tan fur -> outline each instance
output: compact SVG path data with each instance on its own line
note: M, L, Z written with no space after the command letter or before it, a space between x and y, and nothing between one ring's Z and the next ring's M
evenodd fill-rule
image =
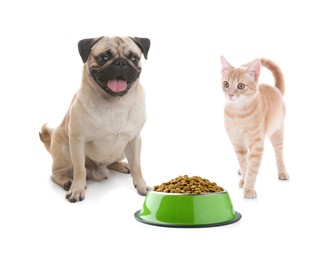
M249 198L256 198L255 184L263 154L265 137L269 137L275 151L276 160L278 171L278 178L282 180L287 180L289 176L286 171L283 159L283 144L284 126L285 106L282 97L285 89L283 76L279 67L271 61L266 59L257 59L239 68L234 68L226 61L224 57L221 57L222 67L222 86L227 102L224 109L225 128L232 143L239 162L241 176L240 187L244 187L244 197ZM258 83L261 67L261 65L267 68L272 72L275 79L275 87ZM238 89L238 83L246 84L243 89Z
M112 47L115 57L124 57L131 51L141 56L142 52L134 42L128 37L104 37L94 45L83 68L83 74L81 86L73 98L72 102L61 124L54 129L49 128L46 124L41 127L40 138L53 158L52 175L52 180L68 191L67 198L70 202L75 202L85 198L86 179L91 179L99 181L108 178L109 168L127 173L131 172L134 184L139 194L145 195L148 189L141 172L140 159L141 142L140 133L146 119L144 90L138 78L133 84L129 91L124 96L114 97L107 94L95 82L90 74L90 68L98 67L95 58L98 54ZM128 164L120 162L127 157Z

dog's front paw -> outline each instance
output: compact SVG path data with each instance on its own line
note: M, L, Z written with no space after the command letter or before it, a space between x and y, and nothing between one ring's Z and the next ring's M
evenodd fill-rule
M85 186L81 187L77 187L77 188L72 185L66 196L66 199L70 202L74 203L78 201L81 201L85 199L85 191L86 187Z
M149 189L150 191L150 187L147 186L145 182L146 181L139 181L141 182L134 183L135 188L136 188L138 193L143 196L145 196L147 193Z

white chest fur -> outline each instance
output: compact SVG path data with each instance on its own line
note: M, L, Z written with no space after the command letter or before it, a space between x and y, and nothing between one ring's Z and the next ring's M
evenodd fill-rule
M113 163L113 162L124 159L124 152L127 145L130 141L139 136L146 119L144 94L142 89L136 89L135 91L124 96L115 98L111 100L98 100L98 102L83 100L83 102L78 102L84 105L84 113L80 117L79 122L81 135L85 142L85 148L86 156L97 162L104 163Z

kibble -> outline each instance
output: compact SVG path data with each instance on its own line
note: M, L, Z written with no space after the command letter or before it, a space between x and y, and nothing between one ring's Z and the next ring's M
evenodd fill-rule
M219 186L214 182L209 181L208 179L197 176L190 177L187 175L181 175L167 182L165 182L159 185L155 185L153 188L154 191L160 192L173 193L196 194L210 193L217 192L221 192L225 190L223 188Z

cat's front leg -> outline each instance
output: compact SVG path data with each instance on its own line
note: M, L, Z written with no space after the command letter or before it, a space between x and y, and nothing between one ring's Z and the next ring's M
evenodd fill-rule
M235 151L239 164L240 168L238 171L238 173L241 177L240 181L239 182L239 187L243 188L245 180L245 178L247 170L247 162L248 150L242 143L241 145L237 144L234 143L234 147Z
M244 186L244 197L247 198L256 198L257 196L255 189L255 184L258 172L260 167L264 149L264 143L262 139L257 139L251 144L249 148L248 161L248 168Z
M237 172L239 176L241 176L239 183L239 187L242 188L243 188L244 184L245 180L244 182L245 176L244 178L245 174L243 174L241 169L240 168Z

